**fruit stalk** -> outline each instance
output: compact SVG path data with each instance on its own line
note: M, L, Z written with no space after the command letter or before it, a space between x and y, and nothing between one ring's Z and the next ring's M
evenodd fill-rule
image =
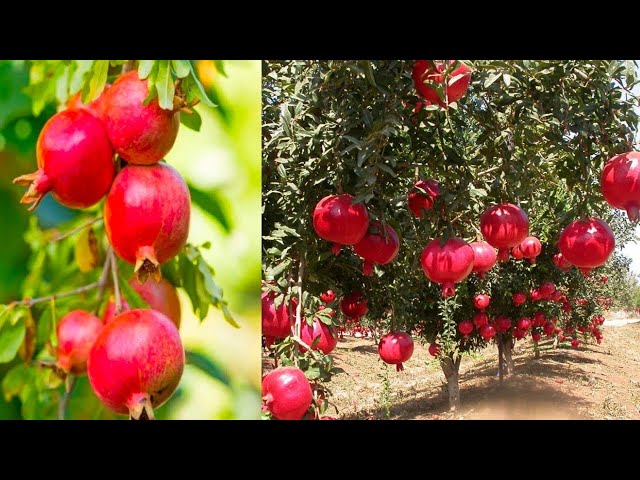
M77 383L77 376L71 375L67 377L68 381L65 386L65 392L59 404L58 411L57 420L65 420L66 410L70 396Z
M118 275L117 262L113 249L109 249L108 255L111 259L110 263L113 281L114 292L115 298L115 314L117 315L121 313L122 309L122 298L120 292Z

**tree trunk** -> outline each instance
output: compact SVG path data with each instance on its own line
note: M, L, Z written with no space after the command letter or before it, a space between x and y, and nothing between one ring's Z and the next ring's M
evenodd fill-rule
M498 348L499 370L499 381L502 382L504 377L504 358L503 351L504 347L502 339L502 334L498 334L497 343Z
M449 403L450 411L456 411L460 406L459 374L459 369L461 358L459 355L455 361L449 357L441 358L440 363L441 367L446 378L449 396Z
M502 383L504 377L513 374L514 366L512 355L512 351L514 343L512 338L503 334L499 334L497 341L498 346L499 366L499 378Z

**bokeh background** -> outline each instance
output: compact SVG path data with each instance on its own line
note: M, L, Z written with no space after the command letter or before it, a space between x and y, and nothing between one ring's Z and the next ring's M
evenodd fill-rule
M206 361L206 369L187 364L179 389L169 402L156 412L159 419L259 419L260 401L260 324L259 319L261 194L260 171L260 148L261 69L259 61L224 61L224 75L212 61L196 61L197 73L217 107L196 106L203 120L200 133L181 127L176 143L166 160L182 174L192 188L193 207L189 242L198 245L210 240L213 248L202 253L215 270L216 281L222 288L232 314L242 328L236 329L227 324L218 310L212 309L202 322L193 314L188 297L179 289L182 311L181 335L186 349L201 354ZM35 144L42 125L56 110L51 105L37 117L32 116L31 98L23 93L29 81L29 67L22 61L0 61L0 231L3 241L0 250L0 304L16 300L28 271L26 262L31 252L23 237L31 215L19 201L25 189L11 184L13 177L36 170ZM66 418L112 418L92 394L87 378L83 376L71 397ZM35 213L41 228L52 228L72 220L78 212L62 207L48 194ZM17 419L27 417L18 398L8 400L0 394L0 419ZM12 365L0 363L0 382Z

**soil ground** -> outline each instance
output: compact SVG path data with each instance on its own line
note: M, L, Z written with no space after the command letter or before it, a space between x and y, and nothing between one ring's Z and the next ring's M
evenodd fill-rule
M336 367L342 370L327 385L333 394L332 401L338 409L340 419L640 419L640 322L640 318L618 313L609 316L603 327L604 338L601 345L590 344L574 349L566 343L553 350L551 339L540 342L541 356L535 360L531 339L517 342L514 352L515 373L500 383L497 377L497 348L493 345L474 355L464 357L460 369L460 386L462 407L456 412L449 412L445 379L437 361L428 354L427 346L416 343L413 357L404 364L405 370L401 372L379 360L374 340L348 337L340 341L334 353ZM389 388L384 388L386 377Z

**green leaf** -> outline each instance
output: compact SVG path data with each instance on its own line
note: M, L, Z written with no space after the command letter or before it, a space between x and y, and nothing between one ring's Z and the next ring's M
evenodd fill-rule
M200 353L187 350L185 353L186 359L186 363L194 366L210 376L212 378L219 381L225 385L230 386L231 382L229 377L224 370L220 368L217 364L208 357Z
M25 335L25 329L24 312L20 311L16 311L14 314L14 321L5 322L0 332L0 363L8 363L14 359L23 340Z
M175 87L168 60L158 61L158 70L155 82L155 84L158 94L158 99L160 107L166 110L172 110L174 107L173 103L175 91Z
M156 61L154 60L141 60L139 61L138 70L138 75L140 79L146 79L150 74L151 73Z
M198 78L191 62L189 64L191 71L191 75L185 78L187 80L191 80L191 82L183 82L183 86L186 84L191 92L191 94L200 99L202 102L211 107L216 107L216 104L212 102Z
M131 286L128 281L120 277L119 282L120 289L123 296L126 301L132 309L142 308L143 309L149 308L149 306ZM151 282L155 280L148 278L146 281Z
M88 103L96 99L102 92L107 82L108 71L109 67L109 60L97 60L93 65L92 70L92 74L89 81L86 96L84 94L82 98L83 103Z
M192 113L188 113L184 111L180 111L180 122L186 127L199 133L202 123L202 119L199 113L194 109L192 109Z
M190 64L188 60L171 60L172 67L175 74L177 78L183 78L189 75L190 71Z
M230 219L222 207L222 200L221 196L217 190L213 189L206 191L201 190L189 183L188 185L192 201L205 212L218 222L225 232L225 233L229 233L231 229L231 223Z
M213 60L215 68L222 76L227 77L227 76L224 65L225 62L222 60Z
M494 73L492 76L488 77L483 86L484 86L485 89L492 85L492 84L502 76L502 72L496 72L498 73Z
M2 382L2 386L4 397L7 402L11 400L12 398L20 395L25 385L30 384L33 380L33 376L34 370L23 363L20 363L7 372Z

